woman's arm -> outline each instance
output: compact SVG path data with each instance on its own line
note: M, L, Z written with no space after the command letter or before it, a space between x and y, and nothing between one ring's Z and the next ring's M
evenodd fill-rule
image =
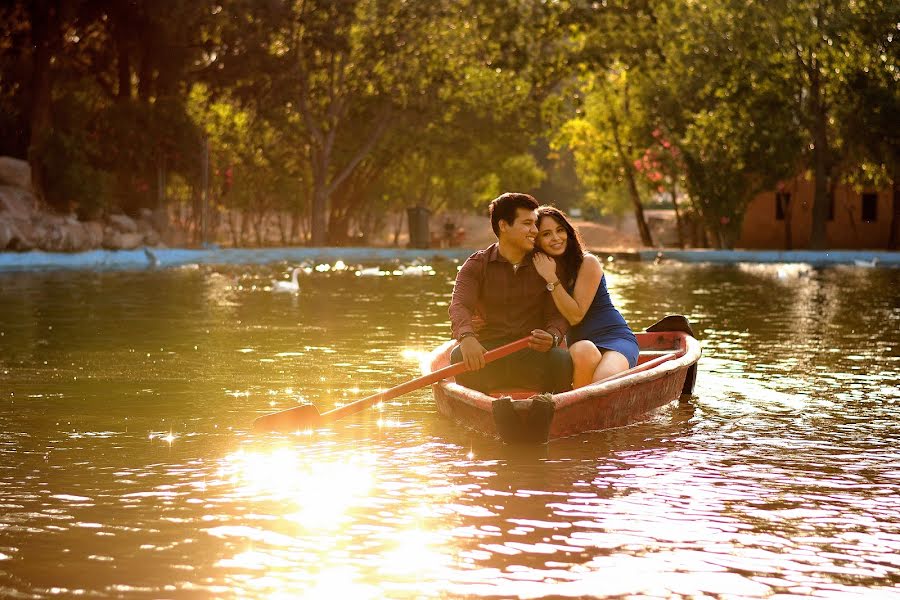
M560 312L572 326L581 322L592 302L600 283L603 274L602 267L599 260L591 254L585 254L582 264L576 277L576 282L571 295L562 285L557 285L551 293L553 300ZM556 261L542 253L536 253L534 259L537 270L549 283L554 283L548 277L555 278L555 269L552 274L545 261Z

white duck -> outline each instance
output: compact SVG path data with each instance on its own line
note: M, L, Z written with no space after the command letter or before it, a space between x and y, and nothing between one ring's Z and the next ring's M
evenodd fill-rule
M298 280L298 276L301 271L301 267L295 267L292 271L291 281L273 280L271 291L277 293L298 293L300 289Z
M871 268L876 267L879 261L878 257L874 257L868 261L860 259L854 259L855 266L867 268Z
M368 267L356 270L355 275L359 277L360 276L383 276L389 274L389 272L383 271L378 267Z

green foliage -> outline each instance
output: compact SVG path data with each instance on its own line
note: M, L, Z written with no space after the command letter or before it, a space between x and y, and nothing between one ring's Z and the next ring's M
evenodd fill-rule
M16 43L22 44L23 32L23 19L15 11L15 6L0 6L0 156L6 155L26 157L28 138L27 140L29 95L28 84L30 73L28 62L21 49Z
M532 190L538 187L546 178L546 174L542 169L533 155L526 153L510 156L503 161L499 170L498 175L501 190Z
M46 140L41 149L44 159L44 168L54 176L47 178L45 189L48 202L53 206L65 212L75 212L80 219L90 220L98 218L105 210L109 197L113 191L113 180L108 172L95 168L84 150L80 139L61 133L55 133Z
M585 207L594 209L595 214L599 216L613 216L620 217L625 215L632 209L631 200L626 184L623 181L606 186L605 188L596 188L589 191L585 196Z
M210 198L219 208L257 214L276 210L303 216L315 243L341 239L362 221L375 222L378 214L420 203L433 209L478 210L501 191L524 190L566 207L585 203L617 215L664 187L688 191L692 211L719 245L734 243L747 202L759 191L803 170L825 171L830 180L880 186L896 180L900 97L895 3L879 0L845 3L815 0L609 1L599 2L339 0L170 0L111 3L89 0L61 4L61 11L40 11L42 5L15 0L0 7L0 150L19 155L37 148L48 200L60 208L94 215L120 207L132 213L157 203L157 173L166 170L172 200L195 202L200 188L204 139L209 143Z
M641 187L652 189L664 183L684 185L693 198L696 210L720 244L730 245L737 236L745 206L757 192L793 172L800 143L793 104L785 93L784 76L754 29L748 26L757 16L752 5L724 0L707 4L668 2L651 5L631 5L620 11L597 12L585 32L585 51L589 57L602 57L603 65L591 81L585 101L584 116L565 125L556 143L571 145L580 164L578 173L600 191L622 184L626 170L634 164L640 176ZM625 28L623 36L609 36L612 31ZM605 196L614 202L615 194Z
M628 187L628 176L634 176L640 191L645 192L651 188L645 174L634 167L654 141L647 130L649 121L646 112L635 96L628 72L619 63L615 70L588 77L583 85L584 102L581 115L563 124L552 142L554 150L570 149L574 157L576 173L589 191L584 198L588 205L595 206L601 214L621 215L633 204Z

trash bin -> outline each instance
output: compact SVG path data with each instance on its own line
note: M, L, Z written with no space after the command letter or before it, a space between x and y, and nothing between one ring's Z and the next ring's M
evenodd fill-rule
M409 248L425 249L429 248L430 240L430 236L429 219L431 210L423 206L407 207L408 226L409 232Z

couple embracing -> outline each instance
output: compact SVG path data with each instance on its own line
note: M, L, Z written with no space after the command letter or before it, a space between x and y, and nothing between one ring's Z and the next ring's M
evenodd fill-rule
M449 310L453 335L459 344L451 353L451 362L464 362L469 370L456 378L461 385L486 393L496 390L522 388L555 393L587 385L636 365L639 351L636 338L610 299L601 263L594 255L585 252L579 235L564 213L551 206L541 206L530 194L506 193L491 201L489 210L491 226L499 242L470 256L458 273ZM529 348L487 364L484 358L485 351L530 335ZM558 346L565 336L568 350Z

